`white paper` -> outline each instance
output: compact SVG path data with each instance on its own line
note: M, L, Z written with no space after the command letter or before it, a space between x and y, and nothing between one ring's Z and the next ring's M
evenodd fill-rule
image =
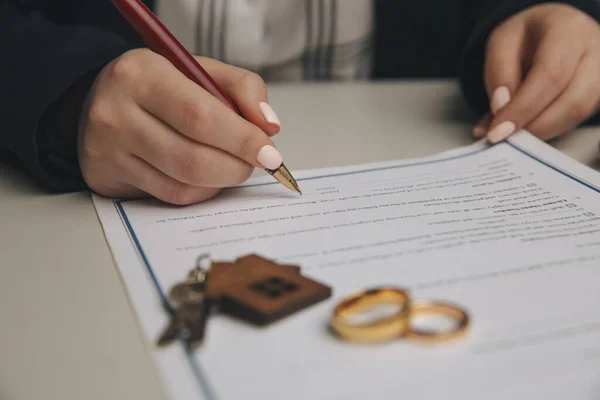
M214 200L190 207L172 207L150 200L119 202L93 197L107 238L137 314L141 329L172 399L393 399L406 398L515 399L600 399L600 174L570 159L526 132L520 132L507 142L488 147L484 142L433 157L334 169L295 172L305 196L298 197L266 176L225 192ZM198 255L208 252L216 260L232 260L249 252L301 266L304 274L332 286L333 298L261 330L224 315L209 318L206 342L197 352L188 354L179 343L161 350L154 345L168 321L160 298L192 268ZM401 340L375 345L357 345L339 341L329 334L326 326L335 303L355 291L380 285L406 287L415 299L437 299L463 305L474 319L471 331L463 341L450 345L427 346Z

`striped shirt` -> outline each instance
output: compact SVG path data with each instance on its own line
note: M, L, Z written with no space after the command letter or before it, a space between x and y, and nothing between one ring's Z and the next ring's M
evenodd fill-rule
M195 54L214 58L259 73L266 81L365 80L371 76L373 61L374 6L372 0L158 0L156 10L159 17L188 50Z

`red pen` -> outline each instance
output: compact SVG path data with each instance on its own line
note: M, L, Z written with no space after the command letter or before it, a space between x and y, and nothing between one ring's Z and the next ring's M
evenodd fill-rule
M150 50L154 51L167 59L181 72L194 82L216 97L239 115L243 116L239 109L228 95L218 85L199 63L169 31L151 11L139 0L112 0L113 4L142 38ZM274 170L264 169L272 176L289 189L301 194L298 184L283 162L280 167Z

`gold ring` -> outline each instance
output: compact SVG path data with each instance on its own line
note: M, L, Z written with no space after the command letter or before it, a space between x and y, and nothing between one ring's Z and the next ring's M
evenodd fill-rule
M407 331L406 338L429 342L445 342L461 338L465 336L470 326L470 319L468 313L457 306L447 303L421 300L413 303L411 309L411 319L420 315L434 315L450 317L457 322L456 327L449 331L440 331L436 332L421 330L416 330L411 326Z
M334 308L331 327L336 334L344 339L360 342L376 342L400 338L407 332L409 328L411 307L409 293L400 289L388 287L384 287L360 292L344 300ZM401 305L401 309L391 316L368 323L360 324L348 323L349 318L372 306L377 306L386 304Z

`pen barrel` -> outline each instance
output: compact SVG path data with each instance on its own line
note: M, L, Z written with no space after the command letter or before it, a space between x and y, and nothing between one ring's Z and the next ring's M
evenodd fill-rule
M174 36L169 31L151 11L139 0L112 0L113 4L130 24L138 33L150 49L168 59L176 68L190 79L216 97L238 114L241 115L241 112L229 96L219 88L217 84L196 60Z

